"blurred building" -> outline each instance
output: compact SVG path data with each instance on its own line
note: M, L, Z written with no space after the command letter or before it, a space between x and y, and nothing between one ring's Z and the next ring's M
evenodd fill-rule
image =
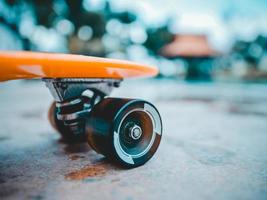
M164 46L161 50L161 54L165 57L170 59L174 59L179 58L185 60L187 64L187 69L186 80L211 80L211 75L212 65L214 60L218 54L218 53L210 44L206 35L186 34L177 34L172 42Z

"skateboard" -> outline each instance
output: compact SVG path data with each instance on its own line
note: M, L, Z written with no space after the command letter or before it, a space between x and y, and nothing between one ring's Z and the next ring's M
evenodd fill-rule
M162 123L160 115L158 111L154 105L146 101L138 99L114 98L108 97L113 89L119 87L123 79L139 77L155 76L159 72L156 68L149 66L126 61L78 55L45 53L19 51L17 52L0 52L0 81L5 81L19 79L42 79L50 91L55 100L50 107L48 114L50 123L61 135L63 140L69 143L86 142L97 152L125 167L136 167L144 164L154 155L160 143L162 132Z

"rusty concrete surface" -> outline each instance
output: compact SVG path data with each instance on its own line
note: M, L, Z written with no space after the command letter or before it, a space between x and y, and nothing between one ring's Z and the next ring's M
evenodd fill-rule
M40 81L35 82L15 81L0 84L0 199L92 199L96 200L111 199L121 200L150 199L220 199L224 200L235 199L267 199L267 86L254 84L186 84L173 81L144 81L136 80L123 84L121 88L113 92L114 96L137 97L144 98L155 103L162 115L164 126L164 133L161 145L156 155L144 166L129 170L122 169L109 162L102 156L96 153L86 144L70 146L61 142L57 133L50 126L47 119L47 110L52 100L48 90Z

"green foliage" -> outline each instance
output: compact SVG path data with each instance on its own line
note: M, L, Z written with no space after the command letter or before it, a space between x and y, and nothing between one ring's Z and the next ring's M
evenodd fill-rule
M148 37L144 45L147 48L154 54L158 54L161 48L165 45L173 40L174 35L171 33L169 31L167 26L162 26L164 27L148 29L147 32Z

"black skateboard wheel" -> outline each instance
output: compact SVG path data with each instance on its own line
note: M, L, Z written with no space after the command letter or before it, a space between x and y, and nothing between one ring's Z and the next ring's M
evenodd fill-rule
M84 130L84 123L82 123L77 126L78 125L72 126L71 125L64 123L66 122L57 119L58 108L56 106L56 102L53 102L50 107L48 113L48 118L50 123L55 130L60 133L62 141L68 143L79 143L86 142L86 136ZM77 131L78 129L79 131L79 132Z
M89 145L96 151L102 154L108 158L117 162L121 165L130 168L142 165L148 161L155 153L159 145L162 134L162 122L159 113L155 107L150 103L142 100L111 98L105 98L97 104L95 106L91 112L90 118L86 122L86 131Z

